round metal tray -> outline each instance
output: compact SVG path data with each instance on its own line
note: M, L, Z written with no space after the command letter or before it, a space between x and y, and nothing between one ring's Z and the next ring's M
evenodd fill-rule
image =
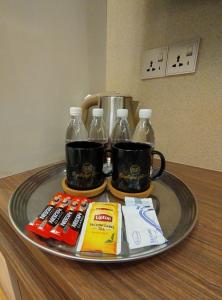
M9 213L10 219L15 228L23 237L34 245L47 252L69 259L81 261L109 263L126 262L141 259L159 254L171 248L180 242L190 233L194 226L197 218L197 204L190 190L177 178L165 171L159 180L153 182L154 188L152 196L159 222L163 231L164 235L168 240L168 242L159 246L146 247L131 251L129 249L126 240L125 230L123 221L122 249L120 255L116 256L106 255L101 255L93 253L90 255L76 252L76 247L71 247L51 239L46 240L26 231L24 227L37 216L55 193L62 190L61 185L61 181L65 175L65 164L61 163L44 169L30 177L18 187L10 199L9 208ZM106 190L102 195L96 197L92 200L96 201L119 202ZM119 201L121 204L124 201Z

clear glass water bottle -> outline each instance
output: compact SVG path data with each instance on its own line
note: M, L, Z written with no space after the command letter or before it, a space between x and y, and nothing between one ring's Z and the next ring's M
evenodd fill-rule
M151 124L150 120L152 115L152 109L140 109L139 112L139 117L140 119L136 127L135 131L133 135L132 141L135 142L147 143L147 144L151 145L152 148L154 148L155 144L155 138L154 131Z
M92 114L93 118L90 127L89 132L89 136L88 140L96 142L101 143L106 147L108 142L108 138L105 126L105 121L104 123L103 116L104 112L102 108L95 108L92 110Z
M119 143L117 142L129 141L130 139L130 132L129 125L127 120L128 114L128 110L126 109L118 109L117 112L117 121L114 127L112 132L111 139L112 144Z
M88 134L83 122L81 118L82 113L82 109L79 107L70 107L70 122L66 131L66 143L77 141L87 141L88 139Z

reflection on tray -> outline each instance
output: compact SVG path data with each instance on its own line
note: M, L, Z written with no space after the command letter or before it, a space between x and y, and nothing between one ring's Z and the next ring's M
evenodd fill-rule
M161 226L165 236L170 240L168 242L160 246L144 247L133 250L129 250L128 244L126 239L124 225L122 231L122 236L121 251L119 255L115 257L104 254L104 255L84 253L80 254L76 252L76 247L70 246L54 240L41 238L33 234L24 231L24 220L33 220L39 213L43 206L47 204L48 196L54 194L55 191L60 189L60 182L64 175L64 164L59 164L52 167L46 168L23 183L16 191L10 201L10 216L16 229L31 242L42 249L49 252L72 259L78 258L79 260L102 261L121 261L134 260L154 255L166 250L174 245L184 238L192 229L196 220L196 203L192 195L185 185L171 174L165 172L161 180L154 182L155 188L153 195L152 193L153 204ZM109 195L109 191L99 197L94 198L93 201L114 201L121 202ZM20 218L22 215L22 221Z

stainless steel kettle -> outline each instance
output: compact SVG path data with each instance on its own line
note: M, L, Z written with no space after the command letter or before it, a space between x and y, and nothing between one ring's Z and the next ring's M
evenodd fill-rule
M133 132L138 121L138 112L139 102L133 100L131 96L125 96L115 92L116 93L90 95L86 96L81 104L83 111L82 118L83 116L83 120L88 130L92 119L92 108L99 107L104 109L104 119L108 135L110 138L114 126L116 122L117 113L117 109L124 108L128 109L128 120L131 133Z

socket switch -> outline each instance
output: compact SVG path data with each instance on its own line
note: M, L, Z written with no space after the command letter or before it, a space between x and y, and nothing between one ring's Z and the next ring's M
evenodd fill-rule
M161 48L150 49L145 51L144 52L142 62L141 79L146 79L158 77L164 77L166 72L166 68L167 58L168 47L163 47Z
M166 76L175 75L180 74L191 73L195 72L196 67L196 63L198 54L199 44L200 39L196 39L194 40L186 41L169 46L168 56L167 63L166 72Z

